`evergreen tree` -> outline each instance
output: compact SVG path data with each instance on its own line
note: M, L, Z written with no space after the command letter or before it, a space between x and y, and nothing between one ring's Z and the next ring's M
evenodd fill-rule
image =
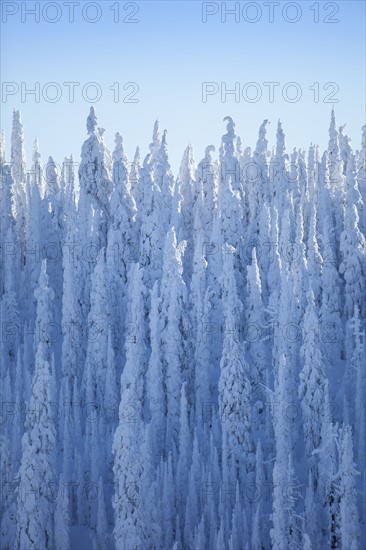
M161 137L156 120L150 150L141 167L139 147L130 166L121 133L116 134L112 155L91 107L76 182L72 154L65 158L61 171L52 155L44 168L37 139L34 144L32 162L27 173L23 128L19 111L14 111L9 160L6 154L4 136L0 134L2 260L0 264L1 356L1 543L3 550L69 549L79 537L94 550L212 548L238 550L339 548L353 550L364 548L365 440L365 291L366 287L365 194L366 125L362 130L361 151L353 151L344 126L337 127L333 109L326 151L313 144L306 150L295 148L288 156L281 122L271 154L267 137L268 119L262 122L254 149L243 143L230 116L226 118L217 161L211 144L196 168L191 145L185 150L176 180L169 163L166 130Z
M179 433L179 419L180 413L179 408L180 394L182 382L186 380L188 384L188 393L190 393L192 376L189 358L188 338L189 330L188 317L186 312L187 302L187 289L182 277L183 270L182 263L182 256L185 246L185 241L177 245L175 231L171 228L166 237L164 253L163 274L160 291L161 301L161 336L163 359L163 369L166 391L166 402L167 410L165 453L172 449L172 458L175 464L177 457Z
M313 451L320 446L321 436L321 424L323 419L325 396L327 387L322 356L319 339L319 322L315 307L314 295L311 291L308 295L308 304L303 322L301 354L303 367L300 374L299 397L301 401L302 417L306 451L307 451L309 464L311 464Z
M23 125L21 119L20 111L13 110L11 142L11 173L14 183L14 213L17 223L19 241L24 243L25 233L25 220L27 204L26 203L26 160L24 144L24 134Z
M232 483L237 481L244 482L247 472L254 470L254 462L252 435L250 383L248 375L249 367L244 357L242 342L240 340L240 317L243 306L237 294L237 289L234 272L232 255L224 264L224 269L222 279L222 287L225 321L225 327L222 356L220 365L219 396L220 414L223 433L223 478L225 483ZM243 464L243 456L245 456L245 463Z
M138 222L140 229L139 254L139 263L145 270L144 282L148 289L152 288L154 281L161 279L162 270L163 250L164 237L166 233L166 226L161 222L165 215L162 193L159 187L155 182L153 178L153 157L149 154L144 161L141 173L141 198L139 202L140 208L138 218Z
M129 548L136 550L145 545L144 538L145 527L142 523L140 504L143 497L143 488L141 484L143 465L141 461L141 450L143 446L144 431L143 425L144 379L147 367L146 336L144 330L144 289L142 277L142 271L136 263L131 279L130 295L131 299L128 314L128 322L138 330L138 334L133 337L130 341L126 340L126 362L121 377L121 399L119 407L119 424L115 433L113 442L115 491L113 501L115 516L114 536L117 548Z
M340 518L341 540L341 547L355 550L360 547L359 542L360 532L358 511L357 510L357 497L355 485L355 477L358 472L356 472L353 461L353 444L351 426L344 426L341 434L340 451L339 489L340 503Z
M51 342L48 335L43 334L37 345L35 368L32 384L31 398L28 406L26 422L26 431L22 440L22 458L19 473L20 482L18 492L16 548L20 550L44 548L50 550L55 547L54 538L54 505L52 501L52 494L56 473L55 467L56 433L51 407L54 397L51 392L52 385L50 368L51 358ZM45 261L42 261L41 272L39 286L35 293L37 301L37 325L49 326L52 321L52 303L54 296L53 290L49 288Z

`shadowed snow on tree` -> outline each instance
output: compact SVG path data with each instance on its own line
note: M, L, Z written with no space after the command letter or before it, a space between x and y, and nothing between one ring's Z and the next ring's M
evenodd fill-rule
M225 116L223 136L214 136L195 163L192 145L186 146L178 173L174 175L169 159L167 135L156 120L149 148L136 148L132 164L127 159L122 119L110 150L107 132L99 126L95 110L91 106L77 174L69 150L60 170L55 157L41 155L42 146L35 139L32 160L27 166L24 131L19 110L15 110L8 153L3 133L0 138L2 261L0 265L1 332L0 347L1 412L0 419L1 473L1 548L5 550L63 550L85 548L100 550L181 550L185 548L221 550L317 550L321 549L358 550L365 547L365 439L366 193L366 125L362 129L359 150L331 111L328 144L324 152L314 143L286 152L285 122L278 121L275 144L268 144L268 119L261 118L257 142L251 145L238 135L242 121Z

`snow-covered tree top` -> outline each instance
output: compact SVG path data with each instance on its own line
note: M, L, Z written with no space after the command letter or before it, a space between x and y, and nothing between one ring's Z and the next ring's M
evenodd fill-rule
M335 115L334 108L332 108L331 115L331 120L329 130L329 143L328 148L330 160L331 164L332 164L339 159L339 134L337 129Z
M225 123L227 120L227 133L225 137L228 136L230 137L230 142L235 136L235 123L232 117L230 116L226 116L223 120ZM224 139L224 135L223 138L224 142L225 141Z
M265 119L261 125L259 129L259 136L256 145L255 151L255 155L258 157L265 157L267 153L268 144L268 140L266 139L267 131L267 125L270 123L268 119Z
M33 148L33 154L32 158L34 165L37 163L39 163L41 159L41 155L39 149L39 144L38 139L39 138L35 137Z
M11 164L3 166L1 216L7 259L1 270L1 311L6 322L24 328L7 332L1 343L1 376L5 399L28 403L26 423L16 406L11 421L4 424L0 444L10 451L0 463L6 480L20 479L18 497L7 507L1 525L3 548L69 548L68 529L72 537L84 529L86 537L77 547L88 547L88 530L93 534L92 548L331 548L366 548L357 533L365 475L355 476L352 460L360 471L365 461L364 363L365 343L365 205L366 124L363 128L362 151L354 154L343 126L337 129L333 110L331 124L332 145L324 153L312 144L309 153L293 148L290 168L286 162L284 133L279 122L272 159L277 165L273 186L269 183L267 119L261 124L254 154L235 134L234 119L225 117L219 160L213 161L215 147L209 144L196 171L191 144L185 148L177 182L169 167L166 131L160 136L156 121L151 146L140 170L139 148L129 170L121 133L116 133L113 155L109 153L92 107L81 154L79 197L73 185L72 157L63 164L60 194L58 168L51 156L44 172L36 139L32 159L34 182L48 182L45 190L11 177ZM72 502L67 495L63 506L36 497L50 488L53 478L60 483L99 483L97 499L87 499L81 486ZM14 112L11 159L24 169L25 159L20 112ZM70 407L61 420L48 415L50 404L93 405L93 419L87 418L80 406ZM268 483L266 502L248 500L245 488L254 483L258 489ZM289 407L265 407L266 395ZM254 185L247 172L256 161ZM4 141L0 142L0 158L5 161ZM341 175L331 186L338 163ZM33 422L39 412L43 422Z
M123 138L121 134L117 132L115 135L115 148L112 155L113 165L113 182L115 186L119 188L123 187L124 191L129 188L128 175L129 171L128 166L128 160L127 156L124 151L123 144Z
M211 153L214 152L215 152L215 147L214 145L210 145L206 147L205 152L205 160L209 163L213 162L212 161L212 157Z
M26 161L24 147L24 132L20 113L18 110L14 110L13 113L12 129L11 140L11 155L12 169L14 180L20 182L20 181L25 182L26 166Z
M71 154L70 158L65 157L62 167L61 177L61 181L62 191L65 197L68 197L73 203L75 202L74 189L74 184L75 178L73 162L73 157Z
M52 199L56 197L59 191L58 176L56 164L51 155L48 160L47 166L46 179L46 194L52 198Z
M94 106L90 107L90 113L87 119L87 124L86 122L87 130L88 134L91 135L95 133L97 125L97 118L94 107L92 107Z
M127 160L127 158L124 151L123 142L123 138L122 136L118 131L115 135L115 148L113 152L112 158L114 162L119 162L123 160Z
M279 119L278 121L276 137L276 157L278 158L282 158L284 153L286 149L285 140L285 135L283 130L281 121Z
M181 182L185 182L188 180L194 180L195 176L195 165L192 146L189 144L185 150L182 159L180 167L179 175L179 179Z
M13 113L13 130L18 130L18 132L23 134L23 127L21 119L21 114L19 110L15 110L14 108Z
M139 146L137 146L135 152L134 157L134 161L135 163L139 163L141 157L140 153L140 149Z
M39 185L41 194L43 192L42 187L43 183L42 181L42 177L41 154L39 148L38 138L36 137L34 141L33 148L32 162L31 173L31 181L32 185Z
M168 157L167 138L167 130L164 130L161 142L161 144L159 152L159 157L160 162L164 163L168 163Z
M235 123L231 116L226 116L223 120L225 123L227 120L227 133L222 136L223 152L223 157L228 158L233 158L235 151L235 147L234 143L236 139L235 128Z
M157 119L154 124L152 140L152 142L149 147L152 155L155 156L158 152L160 148L161 143L160 138L159 123L158 119Z

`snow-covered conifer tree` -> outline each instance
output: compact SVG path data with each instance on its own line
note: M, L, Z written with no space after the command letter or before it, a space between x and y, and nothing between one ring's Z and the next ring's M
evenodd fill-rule
M14 209L19 231L19 239L21 243L24 238L26 207L26 160L24 144L24 132L20 112L14 109L13 113L11 143L11 172L14 183Z
M163 358L163 368L166 390L167 413L165 450L172 450L172 456L174 463L177 457L179 434L179 420L180 412L179 408L181 387L183 380L190 382L192 367L189 360L188 336L189 332L188 316L186 311L187 303L187 289L182 277L183 270L182 257L185 246L185 242L177 244L174 228L171 228L166 237L164 253L163 274L160 291L161 301L161 338ZM187 389L189 396L191 391L190 383Z
M131 299L127 316L128 321L134 329L133 336L126 339L126 363L121 378L121 399L119 407L119 424L115 433L113 442L115 491L112 503L115 511L115 517L114 536L117 548L125 548L137 549L145 546L144 535L144 529L141 516L140 503L143 496L141 480L143 466L141 452L143 445L144 431L143 427L144 387L144 379L147 368L147 361L146 338L144 320L144 289L142 271L137 263L134 267L131 280L130 293Z
M340 507L340 523L341 547L353 550L360 548L359 543L360 532L359 519L357 508L357 496L355 484L357 472L354 465L353 458L353 442L351 426L344 426L341 434L340 449L339 489Z
M353 150L344 126L337 127L333 109L325 152L313 141L306 150L295 146L287 156L283 127L279 121L274 145L268 146L268 119L264 120L253 148L238 136L233 117L227 116L216 160L214 145L208 145L196 169L192 146L187 146L177 175L169 164L166 130L161 136L156 120L149 152L141 165L139 147L130 166L121 133L116 133L112 154L92 106L87 121L87 138L82 147L77 182L69 150L61 169L52 155L44 168L36 139L30 166L26 164L24 133L19 111L14 111L9 153L0 134L2 261L0 265L1 338L0 345L1 546L6 550L66 550L74 547L121 550L203 548L238 550L332 549L357 550L364 547L366 428L365 402L366 178L366 125L362 129L361 150Z
M159 187L155 182L153 176L153 158L149 154L144 161L141 173L141 188L139 206L138 222L140 230L139 255L139 262L141 266L145 271L144 281L147 288L152 288L154 281L161 279L164 242L166 231L166 225L161 222L164 217L164 206L162 193Z
M56 475L56 462L55 458L56 442L56 432L51 407L54 397L51 392L52 387L51 374L51 343L50 336L47 332L52 321L52 303L54 296L53 290L49 288L45 262L43 260L41 270L39 285L35 293L37 301L37 326L46 327L46 331L40 330L40 339L36 344L37 349L30 402L28 406L26 424L26 431L22 440L22 456L19 474L19 481L17 505L17 530L15 547L20 550L43 548L49 550L54 549L54 506L52 500L52 488Z
M222 279L222 286L225 322L224 328L222 356L220 366L219 395L220 415L223 433L223 466L226 470L223 474L223 478L226 483L244 482L248 472L254 470L254 450L252 438L251 403L249 372L249 366L246 361L240 336L240 319L243 306L237 294L237 287L234 273L233 258L231 254L224 264ZM243 464L243 453L246 459Z
M323 362L319 339L319 322L313 294L311 290L308 294L308 304L303 321L301 354L303 367L300 373L299 398L301 400L302 420L305 442L305 448L308 455L309 464L311 464L312 456L312 452L320 446L321 432L321 426L324 416L324 405L327 388Z

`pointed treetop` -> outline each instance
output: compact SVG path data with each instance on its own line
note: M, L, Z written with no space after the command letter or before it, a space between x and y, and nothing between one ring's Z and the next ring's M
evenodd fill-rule
M266 126L271 123L270 122L268 119L265 119L260 127L259 132L259 137L264 137L266 135L267 131Z
M155 155L160 148L160 139L159 122L157 118L154 124L154 126L152 140L152 142L149 147L150 149L151 154Z
M266 139L267 131L267 126L269 123L268 119L265 119L261 125L259 129L259 134L258 139L256 144L255 153L256 156L265 156L267 152L268 140Z
M232 117L228 116L223 119L227 124L227 133L222 136L222 144L219 151L220 161L225 162L232 163L234 158L235 153L236 139L235 128L235 124Z
M70 158L65 157L64 160L62 167L62 183L64 187L65 189L66 187L66 192L70 194L70 197L73 193L74 189L74 175L73 158L71 154Z
M37 135L34 140L33 147L33 160L40 157L39 150L39 143Z
M276 156L278 157L282 157L286 148L285 143L285 135L283 131L282 124L280 120L278 120L277 130L276 139L277 137L276 146Z
M119 132L116 132L115 136L114 137L114 142L116 145L116 150L118 146L123 148L123 138Z
M140 150L139 146L137 146L135 151L134 160L135 164L137 162L139 162L140 158Z
M235 123L232 117L228 116L225 116L223 120L225 123L226 121L228 122L227 127L227 132L228 134L233 136L235 133Z
M50 198L54 198L59 192L59 182L58 184L59 177L58 172L58 168L51 155L46 166L46 187L45 192Z
M335 112L334 107L333 105L331 112L331 122L330 127L333 128L334 126L334 129L336 125L335 116Z
M159 122L158 116L157 119L155 121L153 131L153 141L158 140L160 139Z
M87 119L87 125L86 123L87 129L87 131L89 135L95 134L95 132L97 125L97 118L94 107L90 107L90 113Z
M11 153L12 171L14 179L19 182L21 181L25 182L26 166L26 161L24 147L24 133L20 112L14 110L13 113L12 129L11 138Z
M224 149L226 153L230 150L230 152L234 150L234 140L236 140L235 127L235 123L232 117L228 116L226 116L223 120L225 123L227 120L227 132L226 134L222 136L222 141L224 145Z
M167 141L167 130L165 129L163 133L162 142L162 146L165 145L166 145Z
M215 152L215 146L211 145L210 145L206 147L205 152L205 159L207 162L211 162L212 160L211 152Z
M191 145L189 143L184 151L182 159L182 163L183 165L184 161L188 164L190 164L193 160L193 149Z
M184 151L179 171L179 176L178 178L180 182L184 182L188 179L193 180L195 176L195 165L192 146L189 144Z
M315 147L312 143L309 148L308 157L308 161L309 165L313 166L315 161Z
M52 156L49 156L48 162L48 166L52 172L53 173L56 169L56 163L54 161Z
M39 149L39 144L38 139L39 138L35 137L33 148L32 163L31 178L30 178L33 185L37 185L42 186L42 176L41 159L41 155Z
M167 137L167 130L164 130L163 135L161 142L159 153L160 159L159 157L160 162L167 163L168 161L168 156Z
M329 143L328 148L330 155L330 159L331 163L337 159L339 155L339 135L336 124L334 108L333 106L331 113L331 120L329 130Z
M120 160L124 158L123 137L118 131L115 135L115 148L113 154L113 160L116 161Z
M14 108L13 113L13 124L22 124L21 118L21 114L19 110L15 110Z

